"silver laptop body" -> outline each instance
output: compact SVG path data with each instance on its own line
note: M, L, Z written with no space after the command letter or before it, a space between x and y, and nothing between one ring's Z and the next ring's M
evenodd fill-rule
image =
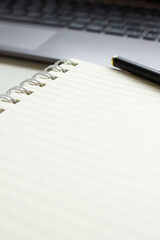
M91 62L110 66L110 62L113 55L119 55L136 61L154 68L160 69L160 47L159 34L156 40L143 39L144 35L138 38L130 37L125 35L121 36L111 34L107 34L103 31L99 32L72 29L67 27L63 28L19 21L9 20L1 18L0 22L0 30L1 34L0 43L0 51L1 55L15 56L38 60L44 60L50 62L52 62L57 59L67 59L71 57L89 61ZM156 26L160 26L160 15L155 22ZM153 2L153 9L154 7L154 2L150 0L150 8ZM158 2L156 6L160 6ZM148 5L147 1L146 8ZM143 6L144 9L145 4Z

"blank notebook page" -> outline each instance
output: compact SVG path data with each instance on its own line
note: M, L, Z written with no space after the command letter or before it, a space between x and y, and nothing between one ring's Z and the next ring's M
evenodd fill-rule
M78 60L71 60L77 62L77 66L62 64L63 68L68 69L66 73L51 71L57 78L53 80L41 79L41 82L46 83L45 87L40 87L27 84L24 86L34 92L30 96L13 92L13 96L20 100L17 104L6 103L1 101L0 105L6 110L0 114L0 221L0 239L5 240L105 240L160 240L160 88L143 80L121 72Z

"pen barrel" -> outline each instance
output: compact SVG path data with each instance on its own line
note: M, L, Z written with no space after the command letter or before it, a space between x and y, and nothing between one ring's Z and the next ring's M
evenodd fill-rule
M121 57L113 57L113 58L112 62L115 67L125 70L139 77L141 77L153 82L156 83L160 84L160 72L158 72L158 71L148 67L141 64L136 63L127 59L127 60Z

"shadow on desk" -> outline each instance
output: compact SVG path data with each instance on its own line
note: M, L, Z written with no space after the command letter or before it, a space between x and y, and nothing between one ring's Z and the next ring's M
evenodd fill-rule
M42 63L34 61L26 60L19 59L15 58L4 57L0 57L0 77L1 75L0 82L0 94L4 93L11 87L19 85L22 81L31 77L38 71L42 71L47 65L48 67L48 63Z

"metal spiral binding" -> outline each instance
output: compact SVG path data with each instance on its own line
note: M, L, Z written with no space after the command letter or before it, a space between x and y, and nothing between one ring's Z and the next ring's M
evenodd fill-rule
M79 63L76 63L70 60L63 59L58 61L55 63L55 65L56 67L62 64L70 65L75 66L79 65L77 64Z
M45 77L48 79L54 80L58 77L57 76L53 76L52 74L48 72L42 71L43 72L39 72L32 76L34 77L31 78L35 79L37 79L35 78L39 76L40 78L40 76Z
M64 73L68 71L68 70L61 67L60 65L63 64L69 65L76 66L79 64L77 63L76 63L70 60L67 60L63 59L65 60L60 60L55 63L56 64L50 65L46 68L45 69L44 71L48 72L48 71L63 72Z
M23 93L27 93L25 94L30 95L32 92L31 91L26 89L26 88L20 86L16 86L14 87L13 87L6 92L6 95L10 95L13 90Z
M48 66L48 67L43 70L46 72L52 71L59 72L63 72L64 73L68 71L68 70L63 68L60 66L55 66L55 64L51 65Z
M20 87L23 87L25 83L31 83L29 84L37 86L42 87L46 85L46 84L43 83L36 79L32 78L28 79L27 79L20 83Z
M19 100L15 99L9 95L5 94L0 94L0 98L6 101L7 102L14 103L15 105L18 101Z
M0 113L1 113L6 110L2 108L0 108Z
M28 95L32 94L33 92L29 90L24 87L25 83L29 83L29 84L41 87L45 86L46 84L38 80L37 77L44 77L47 79L55 80L57 77L58 76L54 76L50 71L66 73L68 70L60 66L62 64L75 66L79 64L69 60L67 60L63 59L65 60L60 60L58 61L54 64L50 65L41 72L39 72L33 75L32 78L22 81L19 86L15 86L9 89L6 93L7 94L0 94L0 97L2 100L3 101L15 104L21 100L19 100L9 95L13 92L11 91L16 91L16 92ZM0 108L0 113L2 113L6 109Z

